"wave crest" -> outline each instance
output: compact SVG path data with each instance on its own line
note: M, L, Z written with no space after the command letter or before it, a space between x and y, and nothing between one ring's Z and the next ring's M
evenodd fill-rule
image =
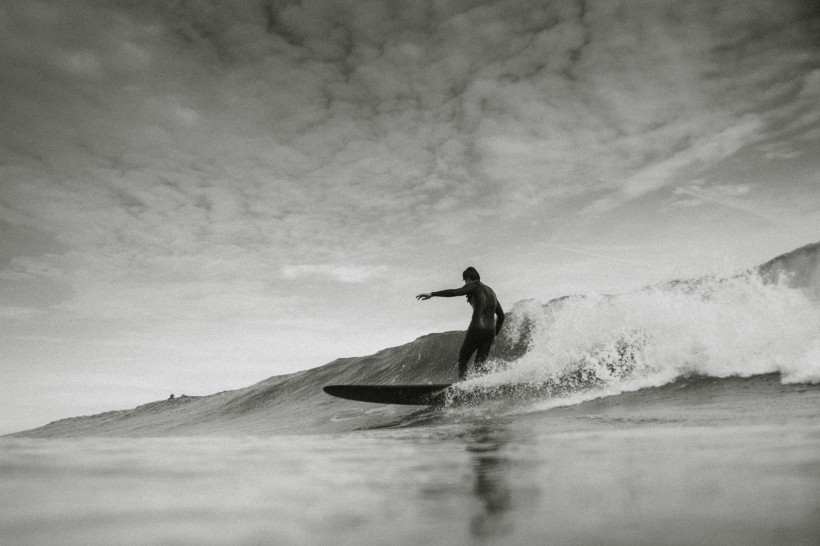
M489 374L471 379L457 386L454 400L478 396L509 395L512 390L521 398L581 399L670 383L683 376L742 377L779 372L784 383L820 383L820 307L805 286L796 288L788 275L780 275L775 279L755 271L732 277L717 277L665 284L622 295L592 295L567 297L542 305L529 300L513 307L506 344L527 346L510 358L515 351L491 363Z

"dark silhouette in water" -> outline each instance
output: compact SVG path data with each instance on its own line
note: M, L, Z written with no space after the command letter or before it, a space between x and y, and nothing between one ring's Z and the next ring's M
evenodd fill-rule
M470 523L470 533L476 537L496 537L509 534L512 530L511 524L506 517L512 506L512 492L506 476L511 462L504 454L504 448L507 442L505 429L496 424L485 424L479 426L467 435L467 450L470 454L471 461L475 474L473 493L480 502L481 510L474 515Z
M470 358L476 353L475 367L478 372L484 371L483 364L488 356L496 335L500 332L505 316L494 292L490 287L480 282L480 275L474 267L468 267L463 273L464 287L420 294L416 296L417 300L426 300L432 297L452 297L465 295L473 310L472 317L458 356L459 380L465 379Z

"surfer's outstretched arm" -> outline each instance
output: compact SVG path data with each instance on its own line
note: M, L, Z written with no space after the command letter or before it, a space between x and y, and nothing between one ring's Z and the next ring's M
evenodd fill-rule
M464 286L456 289L450 289L420 294L416 296L417 300L426 300L432 297L453 297L471 294L476 290L476 283L469 283Z
M496 301L495 315L497 316L496 321L496 336L500 331L505 319L505 315L502 308L498 302Z

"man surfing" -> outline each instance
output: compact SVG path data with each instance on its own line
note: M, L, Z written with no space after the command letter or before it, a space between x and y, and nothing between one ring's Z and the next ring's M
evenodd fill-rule
M499 333L504 321L505 316L494 292L490 287L480 282L480 275L474 267L468 267L463 273L464 287L420 294L416 296L417 300L426 300L432 297L452 297L465 295L468 301L473 308L472 318L458 356L459 380L465 380L468 364L472 355L476 352L475 365L476 371L483 371L483 364L486 360L494 341L494 337Z

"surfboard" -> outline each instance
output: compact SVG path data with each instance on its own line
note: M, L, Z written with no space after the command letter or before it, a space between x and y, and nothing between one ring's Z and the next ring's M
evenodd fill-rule
M423 385L330 385L323 388L324 392L333 396L350 400L386 404L417 405L440 405L444 403L445 395L444 391L452 384L425 384Z

